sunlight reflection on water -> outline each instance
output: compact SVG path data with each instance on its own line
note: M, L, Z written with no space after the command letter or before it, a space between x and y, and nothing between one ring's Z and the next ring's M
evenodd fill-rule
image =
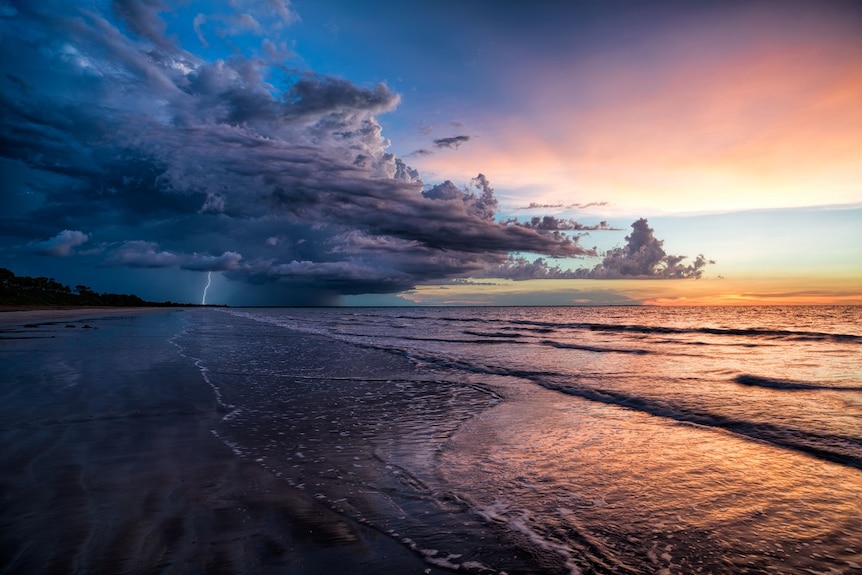
M331 503L336 509L429 552L453 565L489 565L508 572L659 573L853 573L862 570L862 402L860 309L674 310L647 308L437 309L285 310L231 311L237 337L206 351L211 365L222 365L224 392L244 407L241 415L224 422L221 430L284 480Z
M534 392L518 401L501 405L463 427L447 447L440 469L445 481L454 484L478 507L497 519L514 522L542 539L571 541L574 561L584 553L618 568L643 564L685 572L729 572L743 568L757 571L770 564L785 564L800 572L824 563L813 553L830 554L829 564L841 570L862 563L858 535L862 530L859 496L861 483L859 471L824 464L795 453L776 454L773 448L721 432L684 424L657 426L650 416L583 401L561 401L552 393Z

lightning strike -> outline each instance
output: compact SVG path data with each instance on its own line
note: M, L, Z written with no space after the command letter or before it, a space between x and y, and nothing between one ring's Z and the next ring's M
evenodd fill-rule
M201 305L206 305L206 300L207 292L211 284L211 271L208 271L207 278L207 283L204 289L202 298Z

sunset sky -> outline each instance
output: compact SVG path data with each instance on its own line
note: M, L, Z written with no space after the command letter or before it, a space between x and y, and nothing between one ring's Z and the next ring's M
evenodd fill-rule
M210 275L207 302L240 305L346 304L353 305L781 304L862 303L862 2L706 2L418 2L322 0L97 0L32 2L0 0L0 96L2 100L0 267L104 291L134 293L149 300L200 301Z

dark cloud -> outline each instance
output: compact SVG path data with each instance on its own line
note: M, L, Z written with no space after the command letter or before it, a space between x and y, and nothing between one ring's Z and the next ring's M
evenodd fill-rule
M462 202L470 214L486 220L493 220L498 203L493 190L485 175L480 173L470 183L470 188L459 189L455 184L448 180L424 190L422 196L429 199L450 201L455 200Z
M67 229L60 232L55 236L45 241L32 242L30 246L34 252L52 256L65 257L71 255L75 248L87 242L90 236L78 230L69 230Z
M438 139L433 140L434 145L439 148L448 148L450 149L455 148L459 148L461 144L468 142L472 138L467 135L459 135L457 136L449 137Z
M208 254L200 254L194 253L184 258L185 261L179 266L183 269L195 271L227 271L239 268L242 257L239 253L233 252L225 252L219 256L212 256Z
M383 83L370 90L358 87L345 80L325 77L313 77L300 79L290 89L284 98L291 104L286 111L300 115L341 113L352 114L365 112L376 114L391 110L399 103L399 96L392 93Z
M550 262L546 258L539 257L531 260L523 256L509 256L500 264L483 270L478 277L493 277L514 280L549 279L578 279L578 271L563 268ZM588 255L595 255L594 252Z
M265 54L204 61L167 35L163 16L174 8L162 0L116 0L109 14L80 10L63 2L20 3L0 16L0 106L0 152L6 165L21 165L37 176L22 190L3 189L2 194L33 194L33 206L0 216L7 253L16 250L85 258L88 265L221 272L275 303L275 293L285 293L285 304L298 294L326 294L320 302L344 294L395 292L419 284L506 268L513 277L523 265L509 263L509 253L530 253L553 257L591 256L596 253L579 245L574 222L553 219L524 223L495 221L497 200L487 178L481 173L463 188L449 182L426 187L416 171L391 153L376 116L395 109L400 98L385 85L360 86L338 78L271 65ZM204 15L198 24L233 22L237 27L223 33L263 33L252 22L265 23L268 31L296 20L288 2L273 0L263 3L237 0L233 14ZM688 277L681 263L663 255L663 270L676 270L674 277ZM437 147L458 147L469 135L435 140ZM75 249L87 241L96 248L84 252ZM607 258L602 268L609 270L616 260Z
M429 150L422 148L414 151L407 155L410 156L428 156L433 155L433 152Z
M122 245L107 251L106 263L115 266L126 266L136 268L159 268L178 267L182 269L193 271L229 271L237 268L243 256L235 252L225 252L220 256L194 253L190 254L175 253L160 249L157 243L146 241L137 240L124 242Z
M533 229L550 231L555 230L586 231L596 231L619 230L610 226L607 221L602 221L597 224L587 225L579 222L573 219L560 219L553 216L536 216L525 222L522 222L514 218L507 221L510 223Z
M128 26L131 32L164 50L174 50L174 44L165 37L166 26L164 20L159 16L159 12L166 10L167 6L160 0L113 0L112 7L115 15Z
M168 251L160 250L157 243L137 240L126 242L121 246L111 251L107 258L107 264L119 266L126 266L136 268L152 268L173 267L179 264L180 258L175 254Z

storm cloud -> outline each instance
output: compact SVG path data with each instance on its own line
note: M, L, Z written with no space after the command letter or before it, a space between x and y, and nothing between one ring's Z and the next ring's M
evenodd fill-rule
M557 218L553 216L536 216L527 221L522 222L516 219L509 220L506 222L532 229L549 231L558 230L584 231L617 230L610 226L607 221L602 221L597 224L584 224L573 219L563 218Z
M89 236L81 231L68 229L60 232L55 236L47 240L32 242L30 245L34 252L49 255L60 257L65 257L71 255L74 248L88 241Z
M491 269L519 278L526 266L511 259L511 253L532 253L551 258L593 256L596 251L582 247L573 231L609 228L579 227L572 220L495 221L498 202L487 178L480 173L464 188L450 182L426 185L415 170L391 153L377 116L395 110L401 98L384 84L360 86L343 79L274 63L273 54L286 55L279 32L298 17L284 1L233 3L234 13L200 14L193 26L203 45L231 35L250 34L260 38L261 52L206 61L167 33L164 15L176 7L160 0L116 0L101 11L80 9L65 2L14 2L0 13L1 90L0 148L5 167L39 174L26 189L4 189L4 204L13 205L11 194L31 194L40 200L0 217L14 246L51 255L85 257L94 265L224 272L228 278L251 285L271 284L292 293L358 294L398 292L422 282L485 274ZM700 275L660 251L661 242L644 243L636 229L637 250L608 254L588 277L664 274L668 278ZM456 148L471 138L463 135L433 141L438 148ZM88 241L99 248L80 255L74 249Z

